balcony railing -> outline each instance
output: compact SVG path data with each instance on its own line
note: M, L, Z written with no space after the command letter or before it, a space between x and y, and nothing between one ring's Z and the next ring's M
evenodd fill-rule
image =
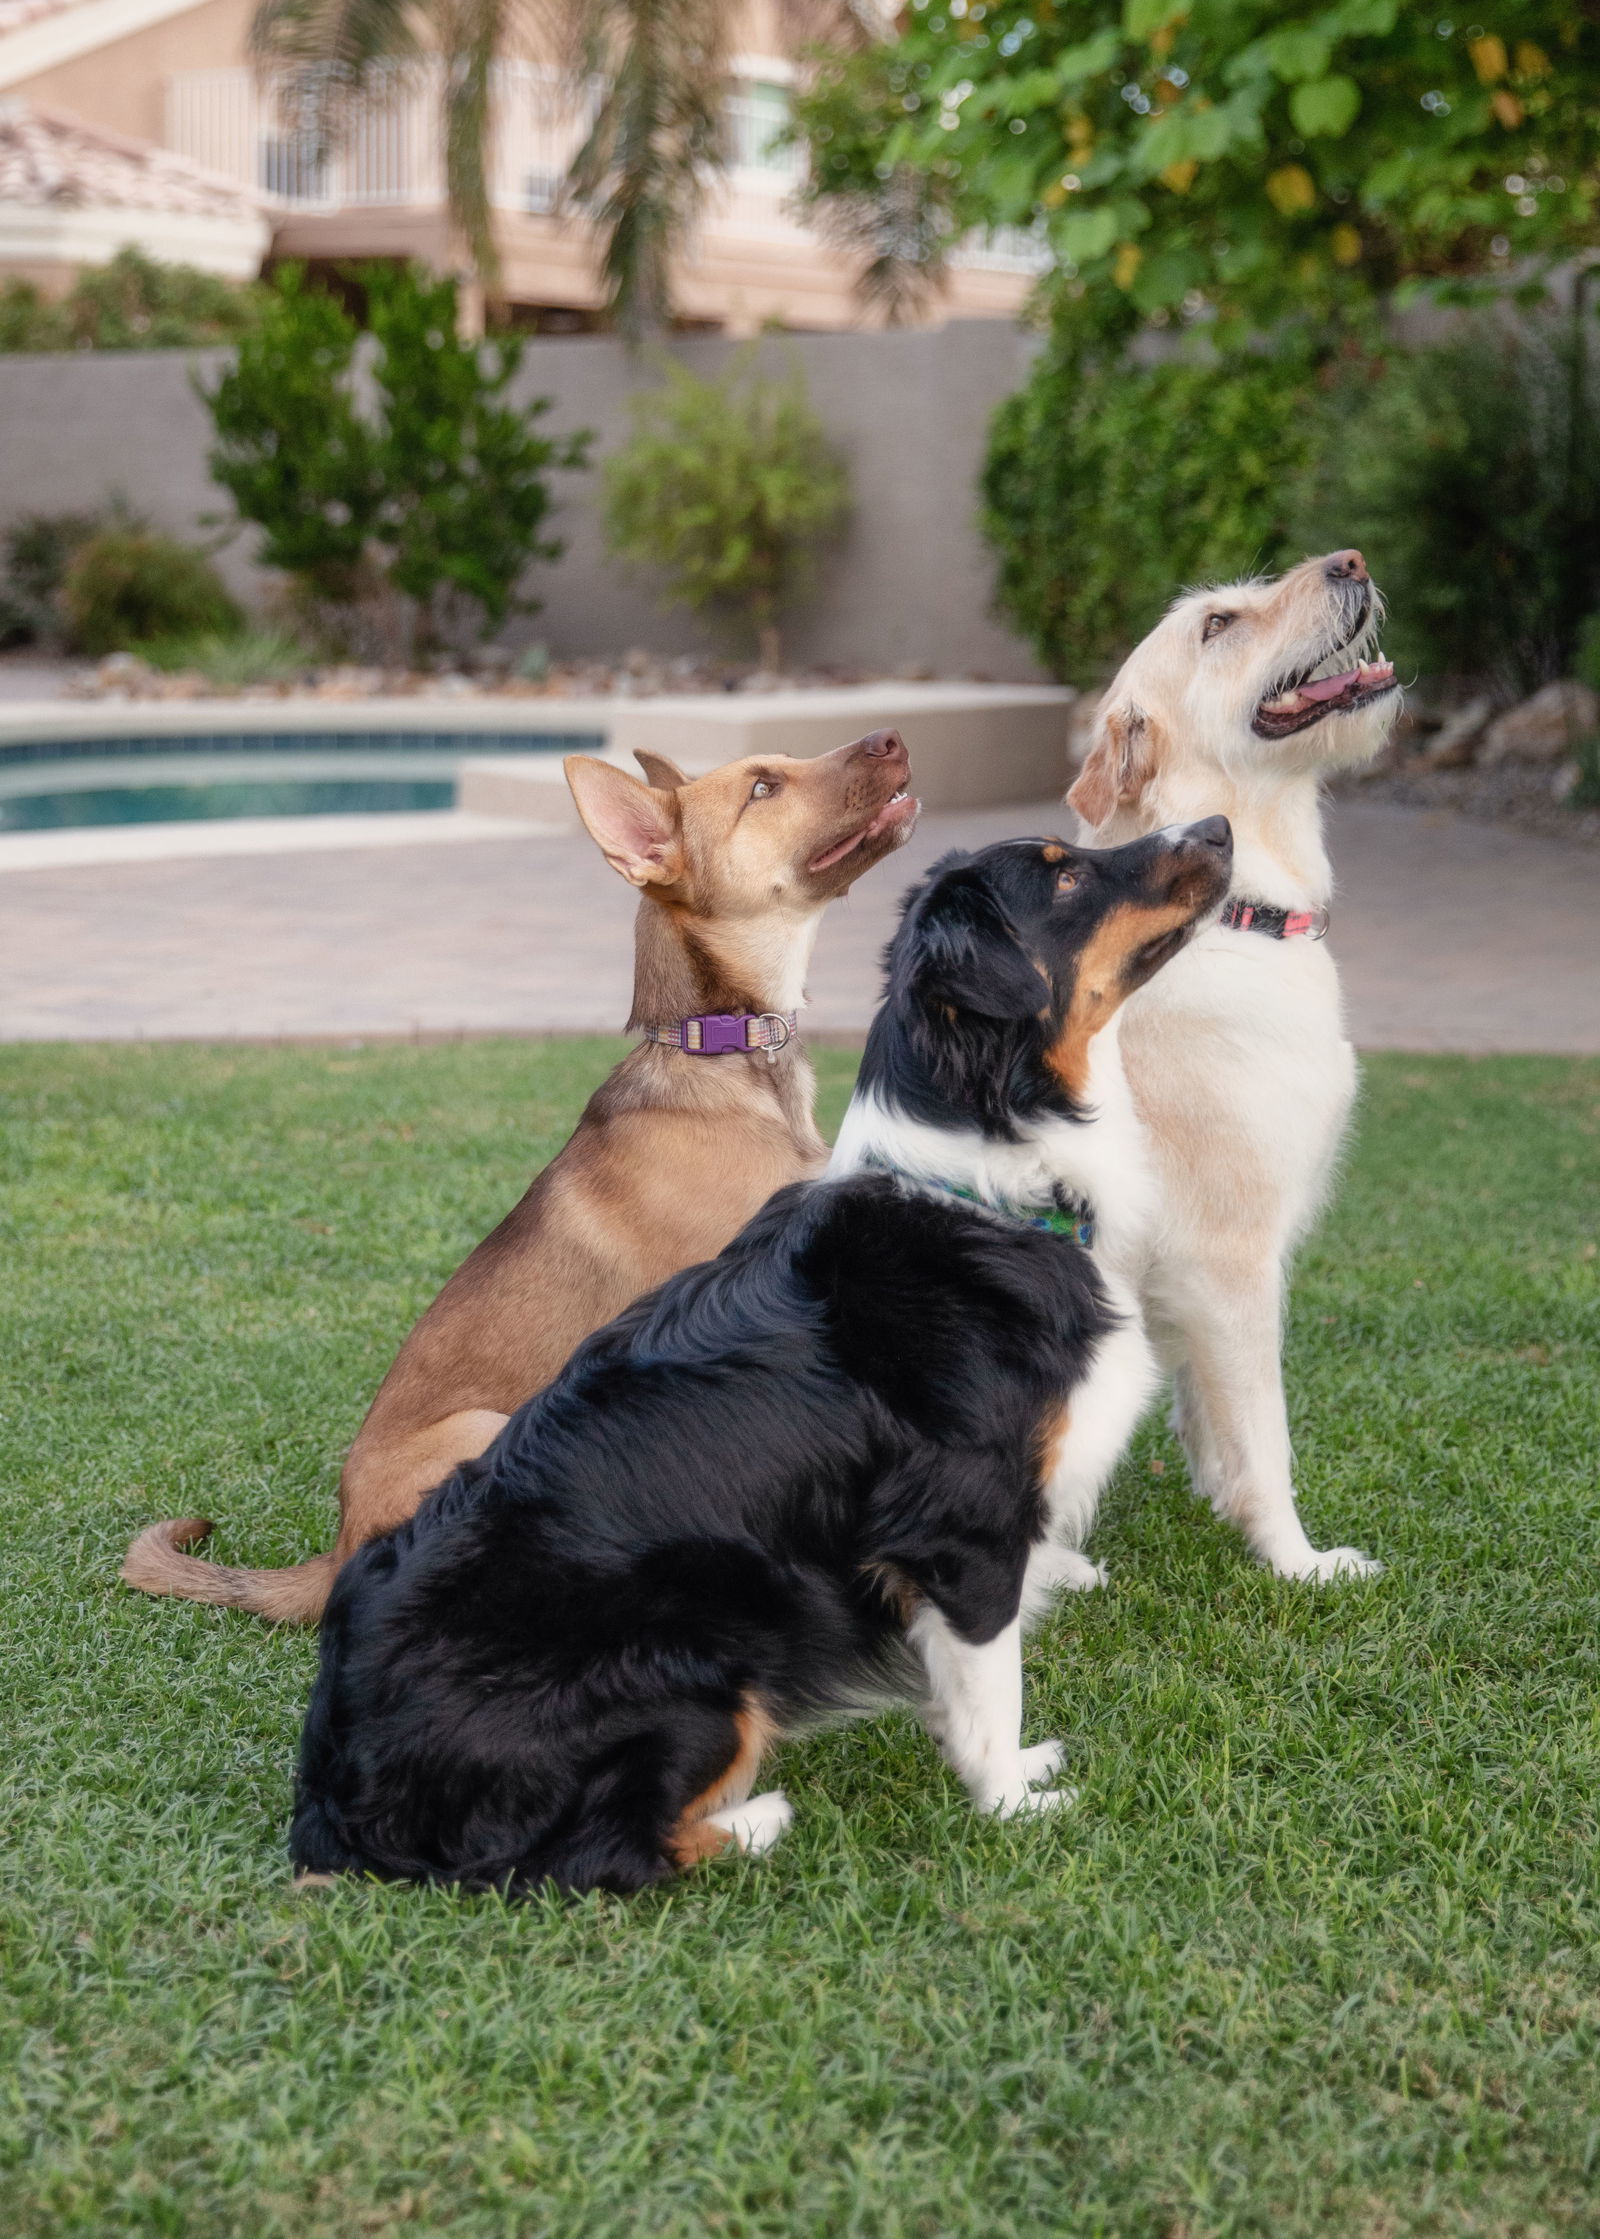
M351 207L439 207L445 194L437 62L390 65L356 107L337 146L324 156L295 114L293 102L243 68L177 74L166 85L165 144L289 210L324 213ZM575 103L560 71L527 62L509 62L496 68L493 203L497 209L545 214L556 210L568 168L592 125L593 103ZM741 75L726 103L733 165L710 199L703 226L717 232L807 232L788 202L805 174L804 151L776 144L789 115L786 86ZM970 237L948 258L951 265L1025 275L1042 269L1049 255L1035 235L1007 229Z
M170 147L289 208L313 211L389 205L436 206L444 197L437 63L391 66L357 105L337 148L323 158L294 115L293 104L244 68L182 73L167 81L165 138ZM513 61L496 68L493 203L501 209L546 213L555 207L570 164L591 127L593 105L575 104L560 72L533 64ZM736 193L770 203L793 188L801 167L800 153L771 146L786 117L772 97L783 89L741 80L728 105Z

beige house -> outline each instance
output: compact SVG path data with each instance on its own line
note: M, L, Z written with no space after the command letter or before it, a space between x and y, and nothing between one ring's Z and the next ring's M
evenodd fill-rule
M220 205L229 194L270 257L318 261L418 257L443 272L462 264L444 215L435 65L396 69L336 155L321 164L245 61L253 0L0 0L0 117L18 128L31 110L61 133L76 128L82 162L94 169L93 142L123 153L167 151L182 162L140 202L102 203L96 225L60 223L65 209L91 207L71 186L52 223L37 167L15 166L18 199L9 199L0 165L0 270L64 288L76 269L133 240L154 255L178 260L173 225L205 191ZM783 55L771 0L744 0L743 38L728 102L735 164L718 186L675 272L675 298L686 321L738 335L771 321L810 331L863 324L850 269L794 214L795 156L773 144L786 115L794 67ZM601 301L590 229L557 209L561 180L586 127L554 69L513 61L498 73L494 196L507 295L521 324L552 333L592 325ZM1027 236L968 241L956 254L939 318L1008 316L1019 307L1042 260ZM240 244L207 243L191 224L181 260L235 274Z

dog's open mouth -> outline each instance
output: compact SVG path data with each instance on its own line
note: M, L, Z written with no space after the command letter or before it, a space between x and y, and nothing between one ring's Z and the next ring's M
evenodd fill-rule
M1259 736L1276 739L1291 735L1333 713L1357 712L1397 688L1393 663L1381 658L1371 662L1359 661L1351 668L1318 677L1311 668L1292 681L1278 687L1257 706L1252 727Z
M869 842L914 820L920 806L918 800L903 787L895 793L866 825L828 848L811 860L807 867L809 872L818 873L829 869Z

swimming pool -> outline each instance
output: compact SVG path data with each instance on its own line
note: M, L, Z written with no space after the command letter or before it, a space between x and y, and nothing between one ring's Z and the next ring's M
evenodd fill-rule
M603 747L603 734L475 730L469 732L374 730L225 731L13 742L0 745L0 833L185 820L433 810L454 806L459 763L482 754L553 756Z

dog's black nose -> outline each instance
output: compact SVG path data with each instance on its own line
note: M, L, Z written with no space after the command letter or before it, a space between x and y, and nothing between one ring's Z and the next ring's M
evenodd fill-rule
M1186 837L1219 851L1231 851L1233 837L1229 820L1225 816L1217 815L1191 825L1188 830Z
M1338 582L1347 581L1364 582L1368 580L1368 571L1363 555L1358 549L1349 548L1328 556L1323 565L1324 576L1330 581Z
M886 758L897 754L904 757L907 751L898 731L894 729L885 729L868 735L856 743L858 750L875 758Z

